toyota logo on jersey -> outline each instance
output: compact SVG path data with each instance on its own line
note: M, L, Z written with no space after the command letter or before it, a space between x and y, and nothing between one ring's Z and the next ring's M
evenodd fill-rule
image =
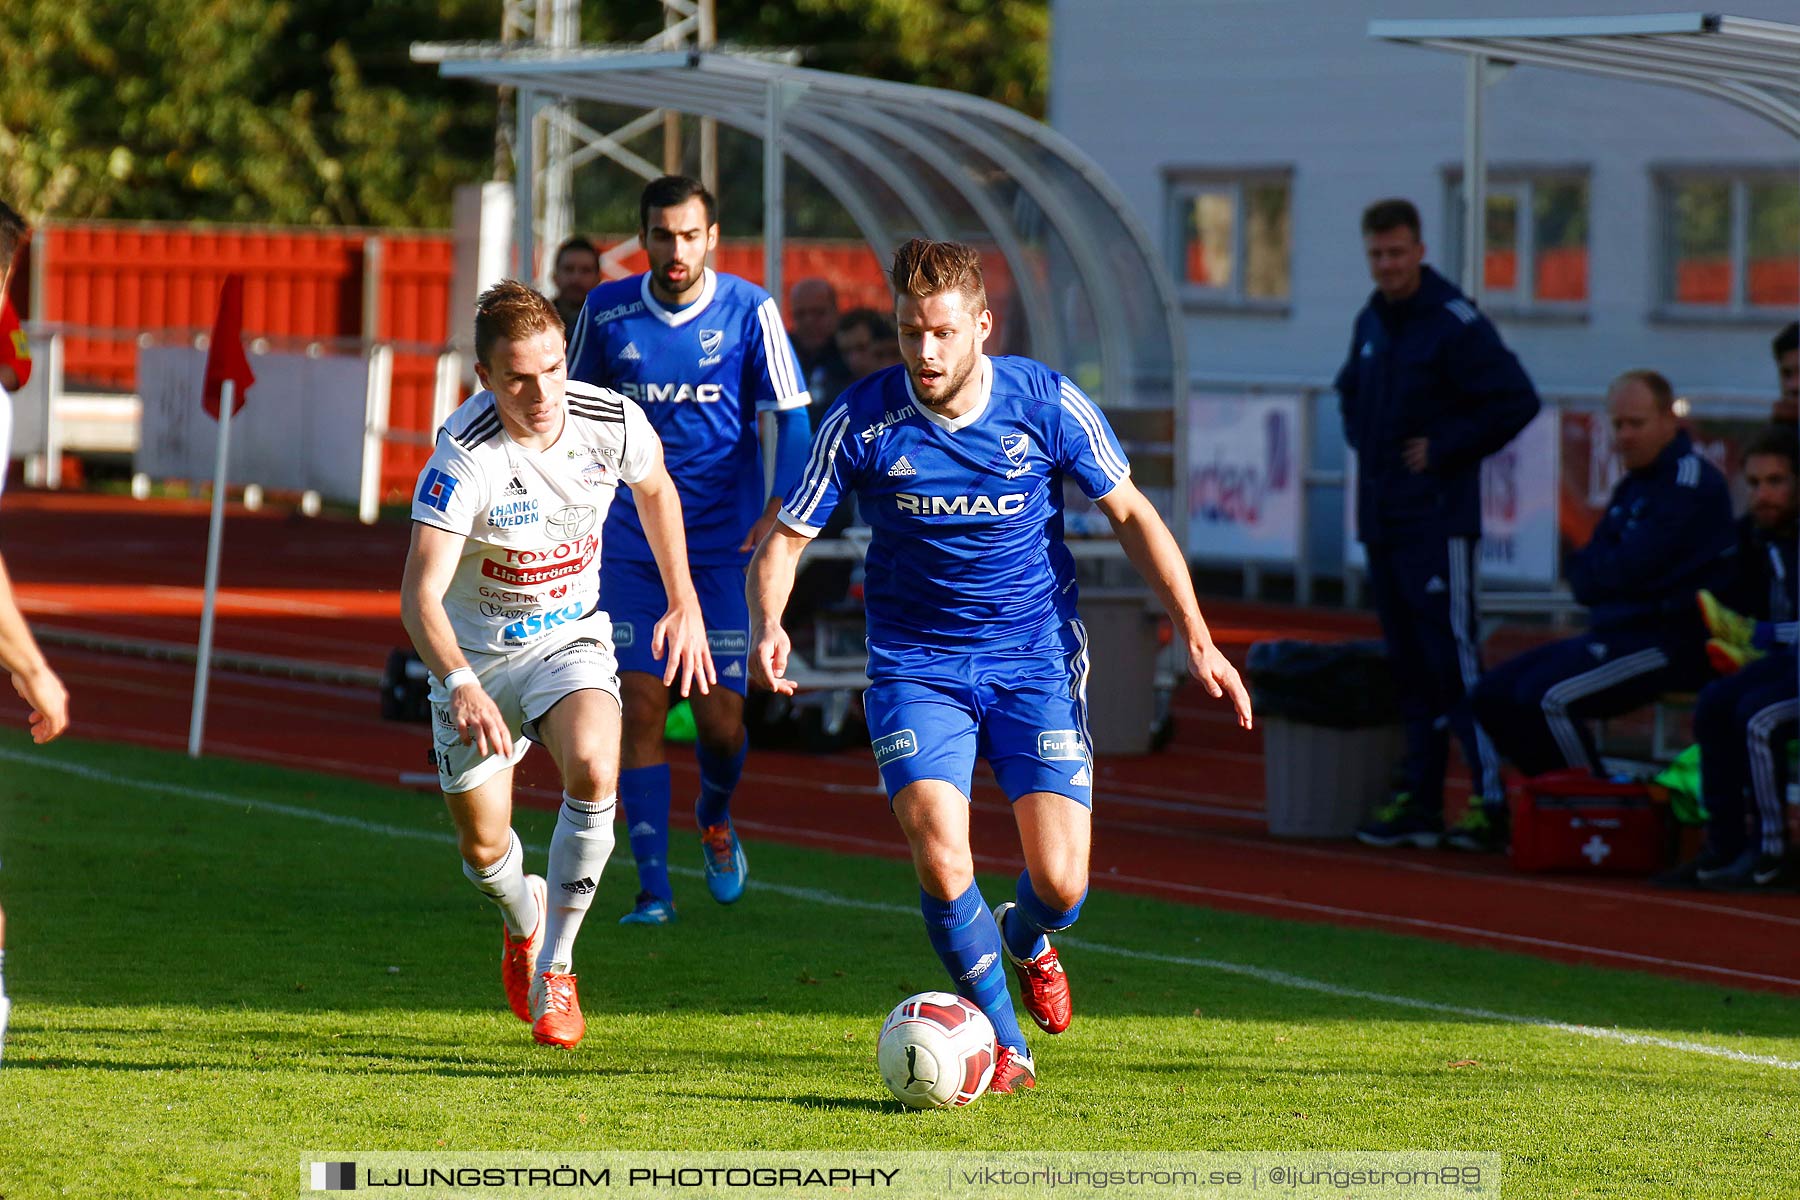
M561 541L569 541L580 537L593 527L596 521L596 509L590 505L568 505L544 519L544 527L551 536Z

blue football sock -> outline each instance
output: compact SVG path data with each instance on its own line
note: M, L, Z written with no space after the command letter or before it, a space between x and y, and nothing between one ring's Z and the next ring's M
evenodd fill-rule
M933 947L949 973L957 993L971 1000L987 1015L994 1028L998 1043L1026 1052L1026 1042L1018 1022L1000 960L1001 943L999 934L976 885L972 884L959 898L944 902L921 889L920 900L928 934Z
M1007 913L1004 929L1005 943L1014 957L1021 960L1030 960L1042 953L1048 944L1043 934L1063 930L1073 925L1078 918L1086 893L1068 910L1053 909L1037 896L1028 871L1021 872L1017 882L1015 907Z
M700 775L700 792L695 809L697 825L701 829L726 822L730 817L729 804L742 772L747 754L748 740L746 735L735 752L721 755L696 742L695 753Z
M671 789L669 765L665 764L621 770L619 777L619 797L628 827L628 837L637 868L641 890L666 900L672 900L672 888L668 877L667 858Z

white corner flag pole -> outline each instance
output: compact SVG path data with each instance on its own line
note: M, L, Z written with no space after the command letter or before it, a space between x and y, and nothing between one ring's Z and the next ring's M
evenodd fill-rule
M235 400L235 380L222 381L214 482L205 573L204 594L187 754L194 759L200 757L204 729L222 539L231 421Z

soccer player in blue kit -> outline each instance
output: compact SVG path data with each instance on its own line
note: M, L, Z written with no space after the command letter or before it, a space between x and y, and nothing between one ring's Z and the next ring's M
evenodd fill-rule
M1154 509L1132 483L1124 454L1099 409L1069 379L1030 359L982 353L993 327L976 252L959 244L915 239L896 251L891 272L903 366L881 370L846 389L823 417L805 469L750 566L751 673L758 684L788 694L796 685L784 677L791 644L780 622L802 551L844 495L853 493L871 530L865 581L870 680L864 705L876 758L893 811L911 845L928 936L958 990L988 1014L1000 1043L991 1090L1009 1092L1035 1086L1035 1066L998 965L1003 953L1019 980L1024 1007L1047 1034L1066 1030L1072 1014L1067 978L1046 936L1073 926L1087 893L1093 768L1086 727L1087 639L1077 615L1074 563L1063 539L1061 484L1067 475L1107 514L1123 548L1170 614L1193 673L1215 698L1228 695L1242 727L1251 727L1250 701L1237 673L1209 636L1181 551ZM1012 899L990 913L975 883L969 837L969 799L976 754L985 757L1012 803L1026 865Z
M665 461L682 501L690 569L700 599L719 686L692 698L701 789L695 807L708 888L717 902L732 904L744 891L748 864L730 818L730 803L748 751L743 717L748 639L743 570L755 545L774 523L779 498L803 467L810 433L805 382L775 301L759 287L706 265L719 237L716 201L703 185L688 177L666 176L648 183L640 197L640 237L651 266L643 275L601 284L590 293L570 334L569 378L618 390L638 403L661 439ZM676 918L667 864L671 787L663 740L668 704L663 668L652 656L649 632L668 606L637 509L623 490L607 518L601 605L610 615L623 692L624 725L619 793L641 884L635 905L621 923L664 924ZM757 417L774 413L776 440L773 495L767 496Z

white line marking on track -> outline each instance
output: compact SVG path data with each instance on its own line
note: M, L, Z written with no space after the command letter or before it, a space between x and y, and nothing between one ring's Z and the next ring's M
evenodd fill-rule
M1800 979L1599 947L1366 910L1319 904L1286 898L1111 872L1099 877L1108 884L1123 883L1276 908L1284 908L1353 920L1437 931L1465 937L1546 948L1554 950L1795 987L1800 987ZM894 846L848 835L741 820L736 823L747 831L777 834L783 839L894 851ZM977 854L974 860L985 869L1016 870L1022 865L1020 860Z
M1586 1025L1424 1000L1419 998L1346 987L1277 970L1221 960L1124 949L1062 935L1058 939L1064 946L1128 958L1196 967L1251 978L1279 986L1345 998L1366 1000L1395 1006L1551 1030L1631 1045L1650 1046L1800 1072L1800 1062L1709 1044L1634 1033L1620 1029Z
M1064 936L1058 938L1067 947L1143 961L1161 962L1253 978L1272 985L1339 997L1554 1031L1630 1045L1652 1047L1799 1072L1800 1062L1723 1046L1456 1005L1350 987L1244 963L1135 950ZM384 824L319 810L207 789L131 777L0 748L0 760L23 764L115 786L129 787L320 823L398 839L453 845L455 839L448 833ZM833 907L911 916L917 907L841 896L824 890L760 881L757 890ZM675 874L696 877L702 873L692 868L670 867ZM547 848L531 844L530 851L543 854Z

